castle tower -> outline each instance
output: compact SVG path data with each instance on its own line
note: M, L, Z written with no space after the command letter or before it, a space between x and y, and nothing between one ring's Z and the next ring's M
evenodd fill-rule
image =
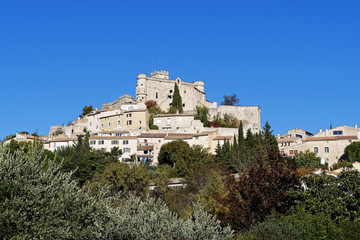
M196 88L197 89L202 92L204 93L205 91L205 86L203 81L196 81L192 84L194 84Z
M137 76L136 93L136 101L139 102L143 102L143 103L147 101L147 88L146 84L147 80L147 75L145 74L138 74Z

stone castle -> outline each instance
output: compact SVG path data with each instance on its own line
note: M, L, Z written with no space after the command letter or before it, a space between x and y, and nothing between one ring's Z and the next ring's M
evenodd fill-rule
M227 114L232 115L243 122L245 130L249 128L254 132L260 131L261 125L260 115L261 111L259 106L218 106L216 102L211 102L206 99L205 88L205 83L202 81L187 82L183 81L179 78L172 80L169 77L169 72L161 70L152 72L149 77L147 74L137 74L136 97L134 98L126 94L121 96L113 102L101 105L103 109L111 109L120 108L123 104L140 103L144 103L149 100L153 100L156 101L160 108L167 112L171 106L174 90L175 83L177 83L182 98L183 108L185 113L194 113L197 106L206 106L209 110L209 119L211 120L214 116Z

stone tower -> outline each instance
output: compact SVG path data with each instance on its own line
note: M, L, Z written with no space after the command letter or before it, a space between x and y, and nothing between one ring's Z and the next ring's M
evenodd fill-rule
M137 102L141 102L145 103L147 100L147 75L145 74L138 74L137 76L136 93L136 100Z

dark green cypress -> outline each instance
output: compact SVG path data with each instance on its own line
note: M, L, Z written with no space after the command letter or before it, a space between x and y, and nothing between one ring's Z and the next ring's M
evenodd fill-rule
M177 83L175 83L174 92L171 108L170 109L170 113L176 113L178 111L179 113L183 113L183 107L182 100L179 89Z

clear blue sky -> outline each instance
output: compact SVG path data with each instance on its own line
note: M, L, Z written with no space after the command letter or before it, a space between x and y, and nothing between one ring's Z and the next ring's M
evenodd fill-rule
M75 1L14 1L2 1L0 8L0 65L1 99L0 138L23 130L47 134L51 125L66 124L77 117L85 104L100 107L102 103L113 101L123 94L135 95L136 74L149 73L153 70L168 70L172 78L180 77L184 81L205 81L207 97L210 101L221 102L224 95L237 94L242 105L259 105L262 110L262 125L268 120L277 134L296 127L315 132L320 128L360 123L359 101L360 77L360 1L307 0L299 1L254 0L226 1Z

